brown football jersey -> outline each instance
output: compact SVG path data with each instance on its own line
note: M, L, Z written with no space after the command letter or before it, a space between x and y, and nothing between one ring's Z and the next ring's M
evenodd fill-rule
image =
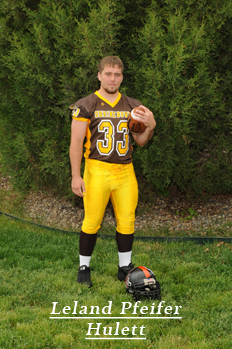
M132 145L130 144L130 140L127 123L127 119L131 110L141 104L139 101L119 93L117 100L113 103L111 103L100 95L98 91L88 96L79 100L70 106L72 113L72 119L88 122L86 137L87 137L85 157L110 163L126 164L132 162Z

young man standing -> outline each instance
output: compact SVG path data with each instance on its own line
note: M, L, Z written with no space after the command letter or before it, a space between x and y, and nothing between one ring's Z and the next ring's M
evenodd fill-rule
M117 221L116 238L118 249L119 264L118 269L118 279L123 282L127 274L133 267L131 259L134 230L135 211L138 200L138 186L132 162L132 148L127 126L127 118L132 109L142 104L138 101L121 94L119 88L123 79L123 64L119 57L113 56L107 56L100 61L98 68L98 78L100 82L100 89L88 96L79 100L70 106L72 114L70 157L72 172L72 190L76 195L83 197L85 214L80 237L79 248L80 266L78 271L77 282L87 284L90 288L92 285L89 266L92 254L96 241L98 231L109 199L111 199ZM144 111L139 111L135 113L147 127L143 133L138 135L132 135L136 143L140 146L144 146L152 137L156 123L152 112L147 108L143 106ZM84 137L87 137L85 156L85 168L83 180L80 173Z

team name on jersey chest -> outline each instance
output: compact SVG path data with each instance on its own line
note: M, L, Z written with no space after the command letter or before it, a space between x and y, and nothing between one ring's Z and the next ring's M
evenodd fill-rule
M96 110L94 113L94 117L97 118L105 118L103 117L110 118L128 118L130 113L129 111L112 111Z

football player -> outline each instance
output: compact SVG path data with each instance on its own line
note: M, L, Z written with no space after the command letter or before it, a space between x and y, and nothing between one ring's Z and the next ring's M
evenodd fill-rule
M72 181L71 185L73 193L83 198L85 215L80 235L79 250L80 266L78 271L77 282L87 284L90 288L92 284L90 274L90 262L97 236L97 232L100 227L108 201L111 199L117 223L116 234L119 261L118 270L118 279L123 282L127 274L133 267L131 259L134 231L135 211L138 200L138 186L132 162L132 148L128 131L127 122L128 115L132 109L142 105L139 101L121 94L119 89L123 79L123 64L120 58L116 56L107 56L100 61L98 68L98 78L100 82L100 89L86 97L79 100L70 106L72 113L70 156L72 175ZM147 108L143 106L143 110L138 110L136 114L146 126L145 131L138 135L132 135L136 143L140 146L144 146L152 137L156 123L152 112ZM85 167L83 179L80 173L83 145L86 136L85 151Z

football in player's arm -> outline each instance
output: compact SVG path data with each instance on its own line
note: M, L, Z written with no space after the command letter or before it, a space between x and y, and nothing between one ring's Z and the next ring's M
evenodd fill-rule
M136 114L139 118L140 116L141 121L145 124L146 128L144 132L138 135L132 134L134 135L132 135L135 141L139 146L143 146L152 138L156 124L153 113L147 108L144 105L143 108L145 110L145 114L144 112L140 110L136 111Z

